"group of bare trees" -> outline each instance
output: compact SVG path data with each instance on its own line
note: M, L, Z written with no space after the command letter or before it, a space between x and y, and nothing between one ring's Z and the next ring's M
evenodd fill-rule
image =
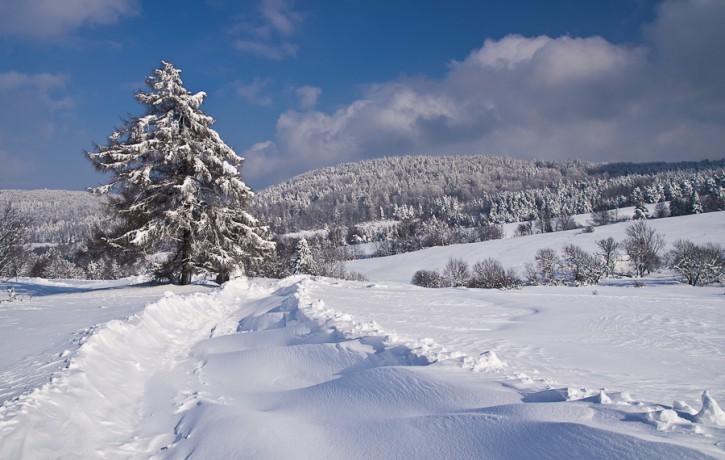
M445 267L442 274L434 270L420 270L415 273L412 280L412 284L424 287L465 287L491 289L514 289L522 286L523 282L513 269L506 270L499 261L489 258L476 262L471 269L463 259L457 258L450 258Z
M504 289L516 288L524 284L535 285L588 285L598 283L602 278L614 276L618 261L627 262L631 272L621 271L619 275L640 278L652 273L661 268L670 268L680 280L694 286L720 282L725 275L725 249L715 243L696 244L690 241L678 240L673 245L673 249L667 253L662 252L666 245L664 237L642 219L630 225L626 230L626 239L618 243L613 237L597 240L597 251L592 254L573 244L568 244L563 247L560 255L555 249L545 248L537 251L534 261L525 266L524 280L520 279L514 269L505 270L499 261L490 258L476 263L471 270L463 259L450 258L442 273L430 270L421 270L415 273L411 283L426 287L454 287L461 286Z

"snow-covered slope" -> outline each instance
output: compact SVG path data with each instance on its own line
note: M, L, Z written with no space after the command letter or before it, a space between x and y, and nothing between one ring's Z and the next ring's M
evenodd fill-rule
M232 282L219 292L181 297L169 294L126 319L101 324L69 358L69 366L41 387L5 403L0 410L0 458L560 458L701 458L722 455L723 419L715 402L707 396L703 413L631 401L623 393L580 390L527 383L517 377L491 353L480 356L451 350L425 335L438 324L438 316L413 327L421 312L444 308L441 298L426 298L425 290L404 286L382 288L367 284L300 278L273 282ZM363 309L367 305L380 311L396 308L398 316L410 314L409 337L387 331L383 323L398 324L382 313L377 324L344 312ZM515 322L521 311L495 306L487 327L492 331ZM22 311L4 311L9 318L22 317Z
M635 288L625 279L591 287L528 287L518 291L420 288L410 285L405 270L417 270L422 259L439 269L451 254L472 260L491 255L510 265L538 247L557 247L572 240L591 250L587 238L622 237L626 224L599 228L592 235L574 232L502 240L357 262L376 281L364 283L302 277L279 280L236 280L219 289L127 286L120 282L55 282L22 279L13 284L22 300L0 305L0 459L71 458L315 458L515 458L725 458L725 415L716 402L725 400L725 298L721 287L691 288L658 276L645 280L645 288ZM675 238L722 242L722 213L651 222L672 242Z
M422 269L442 271L449 257L460 258L472 265L477 261L490 257L497 259L507 268L515 268L521 274L526 263L533 262L537 249L550 248L560 251L566 244L575 244L590 252L597 250L596 241L610 237L621 242L626 238L625 230L632 222L623 222L595 228L594 233L587 233L582 229L486 241L478 243L429 248L419 251L386 257L351 261L347 263L347 268L361 273L372 281L392 281L404 283L410 283L414 273ZM666 252L677 239L684 239L699 243L711 242L725 245L725 211L704 214L649 220L648 224L664 237L667 243Z

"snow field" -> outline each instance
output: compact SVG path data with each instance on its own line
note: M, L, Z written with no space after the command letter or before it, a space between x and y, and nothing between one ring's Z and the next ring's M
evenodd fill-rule
M210 291L208 287L199 285L185 286L150 286L142 284L145 279L130 279L114 281L49 280L34 278L7 282L16 289L18 301L0 305L0 394L0 403L46 383L52 374L65 367L72 354L102 324L115 319L122 319L141 311L145 305L163 297L165 292L187 293L201 291Z
M66 369L45 385L4 404L0 410L0 432L4 438L0 446L0 458L95 458L113 458L137 452L140 446L153 445L155 440L138 432L139 428L153 421L152 413L159 408L153 407L154 395L167 384L153 386L150 396L148 383L156 380L165 381L170 376L181 377L174 369L187 352L186 346L205 337L229 314L230 306L217 299L220 295L209 297L199 293L181 299L169 293L167 297L151 304L127 320L113 320L103 325L85 341L71 359ZM204 315L198 314L203 307Z
M472 373L464 352L450 351L415 328L405 335L388 332L362 315L348 313L363 305L389 306L385 299L397 288L400 295L410 295L409 286L385 287L304 277L279 281L232 282L216 293L165 297L126 319L101 325L70 357L70 365L42 387L4 404L0 412L0 458L530 458L703 458L723 452L716 444L723 434L714 424L703 425L700 434L655 430L655 423L683 424L680 414L685 408L663 410L629 403L612 392L577 401L573 390L521 390L506 379L507 367L483 366ZM416 309L438 308L413 295L406 306L413 325ZM518 321L501 310L495 321L504 324Z
M348 261L345 266L350 270L360 272L372 281L391 281L409 284L415 272L422 269L443 271L446 263L450 257L463 259L471 266L476 262L489 257L499 260L506 269L515 268L521 277L526 263L533 263L537 250L547 248L556 249L561 256L561 249L567 244L574 244L591 253L597 250L596 241L610 237L621 243L626 237L625 231L633 223L623 222L595 228L594 233L586 233L581 229L493 240L477 243L435 247L386 257ZM673 243L679 239L690 240L699 244L710 242L725 245L725 211L702 214L649 220L647 224L664 236L667 244L665 252L671 249ZM625 270L623 261L618 267L617 271ZM512 229L507 227L506 232L510 237ZM620 258L624 259L622 252L620 248Z

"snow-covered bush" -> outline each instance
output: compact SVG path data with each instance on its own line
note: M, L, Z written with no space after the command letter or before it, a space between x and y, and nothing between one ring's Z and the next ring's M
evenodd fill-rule
M571 244L567 244L562 251L561 269L566 280L569 284L579 285L596 284L607 271L605 264L596 257L588 253L578 246Z
M635 276L641 277L659 268L661 261L659 254L665 245L664 238L660 235L652 228L648 226L645 220L639 220L626 229L627 238L624 242L624 248L634 269Z
M563 212L558 219L557 228L558 231L564 231L576 229L580 228L580 226L572 216Z
M535 258L535 265L527 264L526 269L526 278L530 284L539 285L554 285L560 283L560 272L561 262L556 251L550 248L546 248L537 250Z
M597 254L601 259L606 270L605 276L613 276L615 266L617 259L620 244L614 240L611 236L607 238L599 240L596 243L599 249Z
M84 270L69 259L68 256L63 254L63 248L50 248L30 257L27 272L27 276L51 279L86 279L86 274Z
M414 275L411 281L412 284L423 287L434 288L441 288L444 284L444 280L440 273L436 271L432 270L418 270Z
M708 243L701 245L696 244L690 241L683 240L679 240L674 243L672 251L668 255L669 265L677 274L680 279L693 286L703 285L716 283L722 280L725 275L725 250L722 246L712 243Z
M523 283L518 277L513 269L505 270L500 262L492 258L487 258L474 264L472 268L472 275L469 283L469 287L477 288L498 289L511 289L520 287Z
M655 207L655 211L654 216L656 218L664 218L669 217L669 208L666 202L658 202Z
M450 258L447 263L444 269L443 274L444 281L446 286L453 287L467 286L470 279L470 272L468 264L464 260L456 258Z

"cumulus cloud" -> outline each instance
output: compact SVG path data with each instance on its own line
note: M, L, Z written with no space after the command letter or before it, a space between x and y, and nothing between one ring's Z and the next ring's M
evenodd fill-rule
M725 51L723 47L725 40L725 2L718 0L691 0L687 1L668 1L658 5L657 21L646 28L646 35L652 44L653 51L656 55L658 70L663 79L662 83L670 85L671 89L681 94L686 93L688 98L696 99L698 103L689 108L701 113L705 112L710 116L725 110L725 87L723 83L725 75Z
M261 0L257 8L255 15L238 18L238 24L233 29L234 33L240 32L245 36L232 41L232 47L238 51L273 60L280 60L295 56L298 50L298 45L289 40L298 30L302 21L302 14L295 9L291 1L281 0Z
M321 88L313 86L302 86L295 90L300 102L300 107L304 109L308 109L316 106L322 91Z
M137 0L4 0L2 7L2 14L0 14L0 35L46 39L67 35L84 26L102 25L115 23L121 18L137 14L139 10Z
M462 61L453 61L442 80L400 80L367 87L362 97L333 112L290 110L279 116L274 147L260 150L270 160L293 158L266 178L272 182L311 168L376 156L396 154L460 154L481 153L556 160L574 158L596 161L673 160L722 157L725 134L724 62L720 44L725 43L725 33L719 25L725 23L725 3L715 0L669 0L660 5L655 21L646 28L646 41L638 46L613 44L598 36L584 38L510 35L497 40L489 39Z

